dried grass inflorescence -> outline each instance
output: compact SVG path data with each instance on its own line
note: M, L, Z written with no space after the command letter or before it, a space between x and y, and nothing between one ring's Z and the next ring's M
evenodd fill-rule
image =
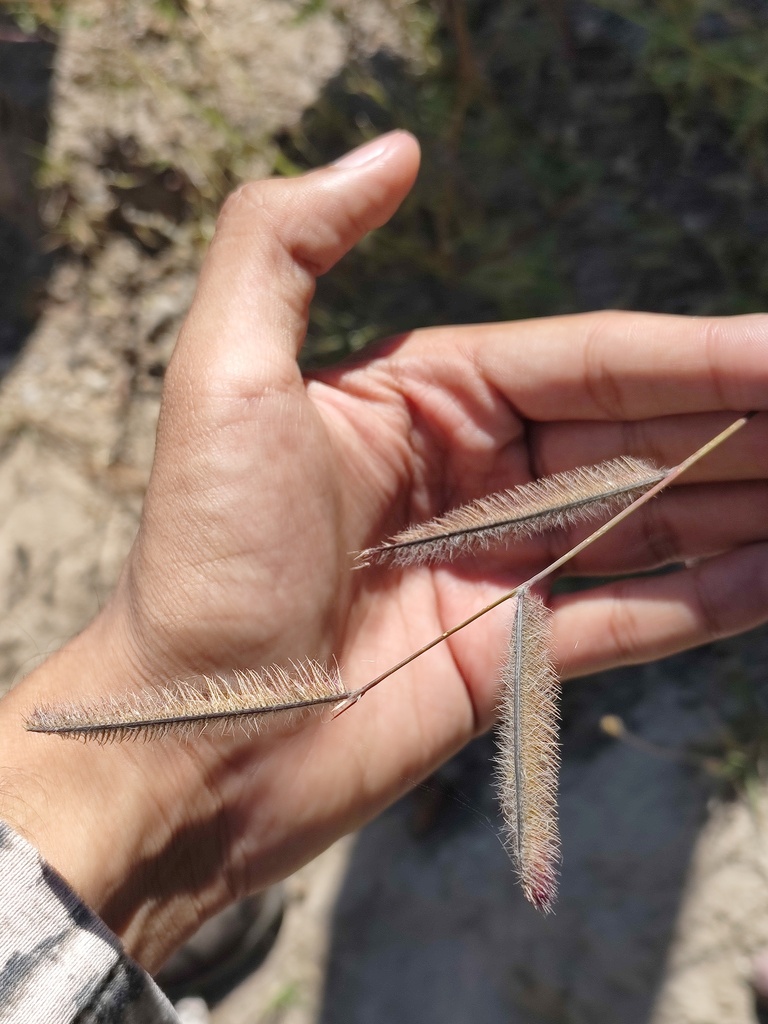
M559 685L552 661L548 610L532 589L640 507L753 418L753 412L738 419L671 470L662 470L643 460L620 458L592 467L585 467L492 495L407 530L381 546L367 549L357 556L358 565L406 566L450 560L457 555L601 515L610 517L590 535L526 581L420 647L358 689L345 690L337 669L313 662L212 676L86 704L72 703L34 709L26 723L29 730L102 740L195 733L208 726L255 728L264 718L333 707L335 716L356 704L370 689L506 601L516 598L516 610L501 682L501 724L497 774L509 845L526 897L543 912L551 910L556 892L559 840L557 822L558 728L557 697Z
M551 911L556 896L560 846L557 818L557 788L559 761L559 681L552 662L550 611L539 598L524 590L517 595L507 657L501 675L499 746L496 768L500 804L507 832L507 845L518 872L524 894L534 906L545 912Z
M518 539L598 517L623 506L664 477L665 471L644 460L621 456L594 466L588 466L557 474L468 503L432 520L409 527L382 545L364 550L357 555L358 565L385 564L404 566L450 561L458 556L486 549L509 538Z
M285 715L313 709L342 700L349 695L343 690L338 667L328 668L314 661L305 661L287 666L274 666L258 671L246 670L198 678L116 697L112 696L88 704L73 702L35 708L27 719L26 728L31 731L61 734L102 741L128 737L155 738L171 732L181 735L193 735L210 726L227 729L238 726L247 730L256 730L264 716L279 713Z

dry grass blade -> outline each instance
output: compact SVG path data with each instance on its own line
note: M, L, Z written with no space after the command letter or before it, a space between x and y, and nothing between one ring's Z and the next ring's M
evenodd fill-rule
M550 911L556 896L560 846L557 819L557 789L559 762L558 727L559 684L551 659L549 611L541 601L524 589L516 598L515 614L508 655L502 674L501 721L497 762L497 775L510 852L515 863L526 898L543 912Z
M520 538L605 514L627 505L645 490L662 479L667 472L644 460L622 457L593 466L584 467L547 477L511 490L496 493L455 509L442 516L406 529L381 546L366 549L357 555L357 565L382 564L405 566L450 560L459 555L485 548L510 536Z
M256 728L265 715L305 711L342 701L350 695L343 689L337 667L328 668L316 662L306 661L285 667L275 666L260 670L244 670L222 675L204 676L192 680L107 698L90 704L75 702L36 707L27 718L26 727L29 731L58 734L102 741L130 736L150 738L172 733L183 735L198 732L208 726Z

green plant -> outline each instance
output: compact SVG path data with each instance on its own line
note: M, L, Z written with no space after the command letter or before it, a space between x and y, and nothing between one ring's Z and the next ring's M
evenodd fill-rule
M758 12L732 1L687 0L651 5L635 0L601 0L595 7L563 5L559 18L547 4L424 2L409 7L421 60L409 61L388 53L353 58L298 124L277 137L276 171L293 173L323 163L374 134L396 126L410 129L421 141L424 155L421 178L394 225L382 229L366 245L364 262L350 258L319 284L305 359L308 365L326 364L358 348L372 337L393 334L419 325L523 318L609 306L698 314L731 314L760 310L768 303L768 236L763 225L768 186L765 175L767 28Z

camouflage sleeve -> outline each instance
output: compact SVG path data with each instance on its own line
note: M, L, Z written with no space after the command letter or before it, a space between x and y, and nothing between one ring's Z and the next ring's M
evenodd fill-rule
M0 1024L145 1024L180 1024L174 1009L149 976L124 952L118 939L43 860L35 849L0 821Z

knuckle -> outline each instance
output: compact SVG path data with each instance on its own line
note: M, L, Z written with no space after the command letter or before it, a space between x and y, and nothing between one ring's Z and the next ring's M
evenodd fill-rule
M667 514L667 503L662 495L649 502L642 508L640 518L640 525L644 547L650 554L654 566L663 566L675 561L679 561L681 556L681 542L674 525L672 517Z
M537 424L533 422L528 426L528 433L527 437L529 458L529 469L532 479L540 479L553 473L558 448L549 431L543 429Z
M643 421L639 420L625 420L620 423L621 451L624 454L637 457L646 457L647 450L645 425Z
M250 181L241 185L227 197L219 215L216 234L222 236L248 232L260 251L279 263L285 259L315 276L327 269L324 265L317 265L313 253L315 238L310 236L309 242L301 242L307 226L302 224L300 194L296 192L296 183L277 178Z
M237 214L241 215L246 211L263 209L268 203L270 190L269 186L273 184L269 179L249 181L240 185L228 195L222 207L221 216L226 217Z
M703 563L692 568L692 582L696 613L702 624L706 635L710 640L725 636L729 632L724 617L723 613L716 596L716 592L708 578L707 565Z
M652 424L645 420L627 420L620 423L621 452L628 455L645 459L660 467L666 465L669 459L669 453L664 447L662 434Z
M243 183L227 196L220 211L217 223L217 232L239 229L245 221L259 225L272 225L276 208L284 201L286 183L280 179L263 179Z
M613 606L607 618L607 628L610 640L615 650L618 661L622 663L632 663L636 661L642 649L639 627L630 602L626 588L624 584L615 584Z
M615 312L604 311L594 315L592 323L585 338L583 351L584 373L584 382L587 395L595 407L608 418L614 420L624 419L624 403L620 387L614 375L609 369L605 356L606 348L606 336L615 331Z
M720 406L725 409L730 407L731 403L727 395L722 373L722 356L723 346L726 340L726 331L723 321L716 318L706 318L697 324L705 354L707 371L712 389Z

